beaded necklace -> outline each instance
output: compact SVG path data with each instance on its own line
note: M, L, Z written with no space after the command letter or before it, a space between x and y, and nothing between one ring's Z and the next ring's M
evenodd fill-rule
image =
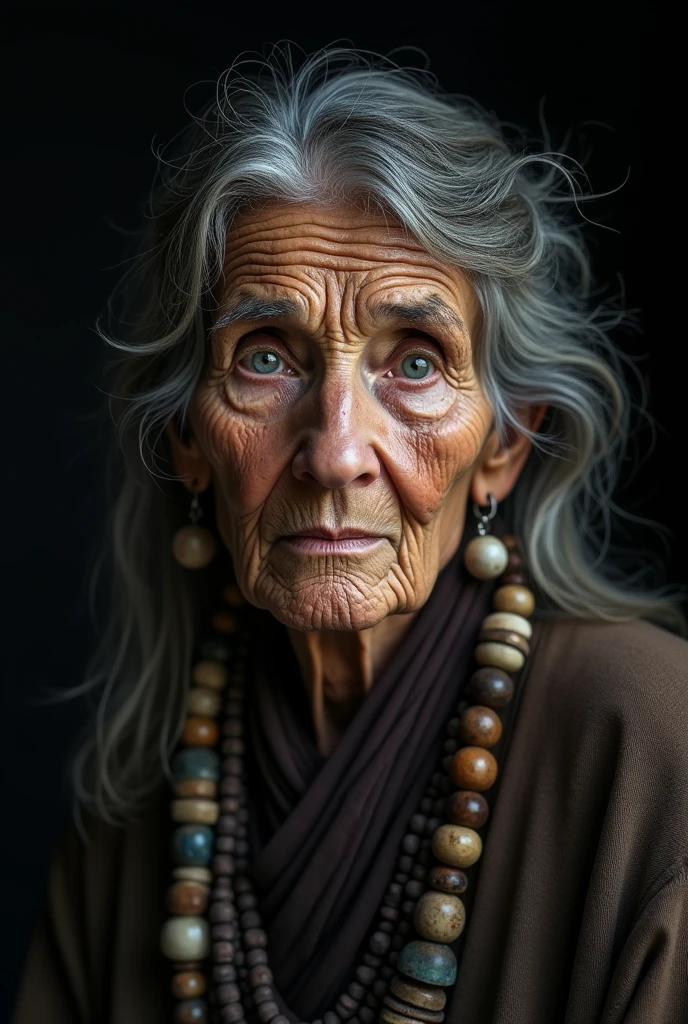
M491 750L503 733L499 713L511 700L515 689L512 674L521 668L529 651L534 596L525 584L516 537L486 537L485 516L479 534L467 547L464 561L478 578L494 578L494 565L505 571L492 598L494 611L483 620L473 657L479 667L470 678L466 694L447 725L442 759L401 842L397 864L351 982L330 1011L312 1024L442 1024L447 997L445 990L456 982L457 962L451 946L465 930L466 914L461 896L469 886L468 870L479 861L484 843L479 832L486 824L490 809L483 793L495 783L499 769ZM243 716L244 686L247 678L248 647L241 638L234 645L214 638L202 644L187 697L187 719L173 763L174 786L172 855L176 865L166 902L173 915L162 927L161 949L173 962L172 992L177 1001L173 1016L174 1024L290 1024L277 1003L257 898L246 870L250 858ZM222 591L227 607L212 617L215 632L241 635L237 621L243 600L235 585ZM217 722L225 692L222 736Z

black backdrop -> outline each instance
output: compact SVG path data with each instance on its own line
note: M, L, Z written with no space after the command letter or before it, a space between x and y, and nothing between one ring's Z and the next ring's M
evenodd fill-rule
M623 275L629 306L640 309L644 336L619 333L617 343L640 358L660 427L655 448L620 500L673 530L667 578L678 583L688 576L683 514L677 499L685 460L682 434L683 380L676 371L679 340L673 328L676 298L682 299L682 284L669 256L676 222L672 143L665 147L662 124L673 120L654 70L654 23L646 7L639 19L623 4L529 7L519 4L457 3L439 10L396 6L383 16L344 5L292 6L278 14L253 3L250 15L235 5L140 4L28 7L3 47L5 157L2 337L5 493L3 693L3 893L4 981L0 1020L7 1016L57 833L68 813L63 774L67 749L85 712L77 703L37 708L35 700L47 686L59 689L78 682L93 641L85 600L86 576L103 517L103 443L91 419L103 399L95 384L104 350L92 326L115 282L155 170L151 143L167 141L185 121L183 93L192 107L208 95L209 83L242 51L289 38L308 51L339 39L384 53L409 44L422 48L444 87L473 95L502 118L537 132L540 99L556 147L567 128L580 128L593 151L586 165L594 191L622 190L586 208L587 216L614 229L589 228L596 273L602 281ZM399 58L417 66L424 59L409 51Z

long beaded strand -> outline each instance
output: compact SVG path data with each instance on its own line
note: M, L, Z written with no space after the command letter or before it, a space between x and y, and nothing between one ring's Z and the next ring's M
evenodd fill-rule
M477 864L483 849L479 831L487 822L490 808L483 794L497 780L497 763L489 748L497 744L503 729L498 713L512 700L514 685L510 673L520 670L528 653L534 597L526 585L516 538L504 537L509 562L492 599L494 611L483 622L474 655L480 668L471 677L467 692L475 704L462 700L447 727L442 768L435 772L401 845L396 872L388 886L366 948L352 980L331 1011L312 1024L373 1024L378 1019L386 1024L442 1024L446 989L456 981L457 961L451 945L465 929L466 913L460 896L468 887L467 871ZM231 677L226 665L231 653L224 641L210 641L202 646L187 701L189 716L173 764L175 783L173 853L176 864L167 903L174 916L163 924L161 949L174 963L175 1024L244 1024L249 1013L263 1024L290 1024L277 1004L267 953L267 942L251 881L245 871L248 861L246 783L244 767L243 689L246 676L247 646L240 642L234 650ZM214 615L213 628L231 634L238 628L234 613L226 610ZM216 718L226 689L221 757L214 748L220 739ZM235 586L224 589L225 600L236 608L242 600ZM203 966L212 953L212 965Z

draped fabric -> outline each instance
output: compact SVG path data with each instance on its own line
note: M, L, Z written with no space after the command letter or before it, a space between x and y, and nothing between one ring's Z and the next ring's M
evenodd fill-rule
M318 753L312 731L305 689L285 630L276 623L260 628L255 677L249 692L247 731L250 737L249 794L253 816L251 839L255 856L251 868L268 937L276 986L288 1010L304 1020L323 1015L351 979L399 857L399 846L433 773L440 767L445 729L467 680L480 623L488 611L493 584L476 582L463 570L461 549L438 577L434 589L333 752L325 759Z

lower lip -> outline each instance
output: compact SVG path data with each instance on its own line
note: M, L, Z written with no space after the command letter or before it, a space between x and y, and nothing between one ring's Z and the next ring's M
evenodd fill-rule
M341 538L336 540L306 536L290 536L283 539L286 544L303 554L316 555L338 555L364 553L369 551L382 542L384 538L377 536L372 536Z

